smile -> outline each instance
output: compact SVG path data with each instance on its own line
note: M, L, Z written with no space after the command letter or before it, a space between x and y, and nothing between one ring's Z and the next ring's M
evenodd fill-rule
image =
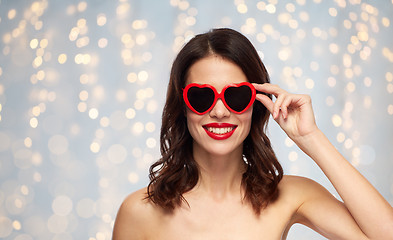
M207 128L208 131L213 133L216 134L225 134L234 130L234 128L229 128L231 127L225 128L216 128L211 127Z
M209 124L203 125L204 130L206 131L207 135L216 140L223 140L229 138L234 132L237 127L237 125L230 124L226 123L211 123Z

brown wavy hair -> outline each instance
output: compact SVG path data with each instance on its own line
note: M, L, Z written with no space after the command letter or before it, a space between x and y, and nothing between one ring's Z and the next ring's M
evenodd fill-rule
M243 71L249 81L253 83L269 83L269 76L257 52L249 40L237 31L225 28L223 29L214 29L206 33L195 36L180 51L174 61L172 66L165 105L163 111L160 138L160 148L162 157L150 167L149 175L150 181L147 190L147 198L164 209L171 211L186 201L182 195L191 190L197 184L199 177L199 170L197 164L193 158L193 140L188 130L185 112L185 105L182 96L182 90L185 86L188 71L195 62L210 55L217 55L238 65ZM278 185L283 175L283 170L274 153L270 141L266 135L266 130L269 117L269 112L259 101L255 101L253 109L251 131L244 141L243 146L243 154L246 160L247 168L242 177L242 187L244 191L244 199L250 203L256 214L260 213L262 209L278 197Z

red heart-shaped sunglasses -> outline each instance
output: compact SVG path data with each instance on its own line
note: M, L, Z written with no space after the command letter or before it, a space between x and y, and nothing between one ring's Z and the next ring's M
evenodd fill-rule
M187 85L183 90L183 98L185 102L189 109L198 114L202 115L208 112L213 108L216 103L218 99L221 99L225 106L231 111L237 114L240 114L244 112L252 105L255 100L256 95L256 91L254 87L251 83L247 82L244 82L236 84L229 84L224 87L220 93L212 86L208 84L202 84L192 83Z

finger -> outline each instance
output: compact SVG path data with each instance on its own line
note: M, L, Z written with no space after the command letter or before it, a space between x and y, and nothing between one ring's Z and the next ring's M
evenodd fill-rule
M253 83L253 85L257 91L265 93L274 95L276 98L280 93L284 92L286 92L277 85L272 84L268 83L260 84Z
M262 103L268 110L271 114L273 113L273 109L274 105L273 101L267 96L263 94L257 94L256 97L256 99Z
M273 115L274 119L278 119L277 118L279 115L281 109L281 111L283 110L283 106L282 106L284 101L285 101L286 98L287 100L287 94L280 94L277 98L277 99L274 104L274 108Z
M281 109L283 118L286 119L288 116L288 108L291 104L294 99L292 99L294 98L289 96L285 98L281 105Z

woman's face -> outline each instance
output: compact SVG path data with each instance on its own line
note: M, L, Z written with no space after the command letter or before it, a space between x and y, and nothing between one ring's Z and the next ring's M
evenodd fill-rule
M222 156L234 153L241 154L243 150L243 142L249 133L251 125L252 113L252 106L243 113L237 114L227 109L221 99L218 99L213 108L205 114L199 115L187 108L186 113L187 121L187 125L190 133L193 138L193 147L194 155L203 153ZM220 93L225 86L229 84L236 83L248 82L248 80L240 67L228 60L216 55L211 55L196 62L190 68L187 76L186 85L193 83L202 84L208 84L212 86Z

